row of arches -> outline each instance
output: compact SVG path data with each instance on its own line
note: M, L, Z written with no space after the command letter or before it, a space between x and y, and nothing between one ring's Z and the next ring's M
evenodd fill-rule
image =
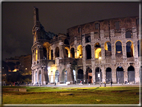
M77 50L77 51L76 53L74 48L71 48L71 49L67 46L64 47L64 54L67 59L68 57L75 58L82 58L83 56L83 49L82 45L78 45ZM85 49L86 55L86 59L91 59L91 53L92 55L91 51L95 51L94 52L95 55L94 56L96 59L100 57L101 57L101 50L102 52L101 44L97 42L96 44L95 42L94 49L95 50L92 50L91 45L87 44L89 45L86 45ZM53 60L53 50L51 50L51 47L49 43L47 42L43 44L43 56L48 59L51 60ZM134 46L132 41L130 40L129 39L126 43L126 56L129 57L134 57ZM115 43L115 54L118 55L122 55L123 51L124 51L122 43L120 40L117 40ZM108 40L107 42L105 42L104 46L105 52L105 56L111 56L112 54L112 49L111 44ZM56 47L55 50L55 57L59 57L60 56L59 47ZM34 58L36 61L37 57L37 49L35 53L34 51L34 54L33 54L35 58ZM139 41L137 41L137 43L138 55L139 57Z
M124 72L125 72L123 68L123 67L120 66L116 68L116 82L119 83L124 83ZM128 71L127 76L128 74L128 82L135 82L135 71L133 66L129 66L127 70ZM101 70L98 66L95 70L95 82L97 83L102 82L102 75L103 75ZM112 80L112 70L109 66L108 69L107 67L105 71L106 73L106 79L105 77L106 83L110 83ZM92 70L89 68L87 68L86 71L86 77L85 77L87 82L89 83L93 83L92 76ZM77 73L78 73L77 78L77 79L82 81L84 80L83 76L84 78L83 70L81 69L79 69Z

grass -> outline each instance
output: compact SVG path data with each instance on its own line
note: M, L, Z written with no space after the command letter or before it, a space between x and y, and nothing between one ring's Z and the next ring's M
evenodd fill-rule
M3 100L3 104L139 104L139 87L85 87L81 88L71 87L67 88L59 87L19 87L22 88L26 88L27 90L27 92L12 92L4 91L5 88L20 88L18 87L3 87L3 97L2 95ZM69 92L69 96L68 94Z

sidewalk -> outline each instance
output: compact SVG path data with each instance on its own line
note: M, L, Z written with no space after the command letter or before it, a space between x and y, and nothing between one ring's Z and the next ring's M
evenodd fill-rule
M93 84L89 84L91 85L87 84L69 84L71 85L63 84L56 84L58 85L52 84L48 84L50 85L42 85L38 87L100 87L100 85L98 84L94 84L96 85ZM126 86L131 87L139 87L139 84L112 84L112 87L123 87L121 86L128 87ZM111 87L111 84L106 84L106 87ZM101 87L104 87L104 84L101 84ZM31 86L30 84L29 86Z

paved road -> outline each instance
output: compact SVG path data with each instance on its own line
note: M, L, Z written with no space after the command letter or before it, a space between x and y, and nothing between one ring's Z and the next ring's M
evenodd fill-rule
M98 84L94 84L96 85L92 84L72 84L68 85L64 84L56 84L58 85L51 84L47 84L49 85L44 85L39 87L100 87L100 85ZM137 84L112 84L112 87L118 87L122 86L120 87L124 86L127 87L125 86L132 87L138 87L141 85ZM106 87L111 87L111 85L110 84L106 84ZM104 87L104 84L101 84L101 87ZM27 86L31 86L33 85L29 85ZM37 86L38 86L38 85L37 84Z

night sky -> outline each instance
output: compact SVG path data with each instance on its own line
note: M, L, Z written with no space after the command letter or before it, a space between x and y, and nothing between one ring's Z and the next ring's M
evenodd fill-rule
M75 2L77 3L70 2L72 3L55 2L51 3L47 2L42 3L38 2L39 3L29 2L25 3L23 2L19 3L13 2L3 2L2 5L2 59L17 56L29 54L31 54L31 49L33 37L32 33L33 21L33 8L34 6L38 8L39 10L39 19L41 23L44 27L47 32L49 31L54 33L56 34L61 33L65 33L66 35L66 30L69 28L77 25L104 19L123 17L132 16L138 16L139 14L139 3L127 3L129 2L123 3L97 3L93 2L87 3L80 2L80 3Z

